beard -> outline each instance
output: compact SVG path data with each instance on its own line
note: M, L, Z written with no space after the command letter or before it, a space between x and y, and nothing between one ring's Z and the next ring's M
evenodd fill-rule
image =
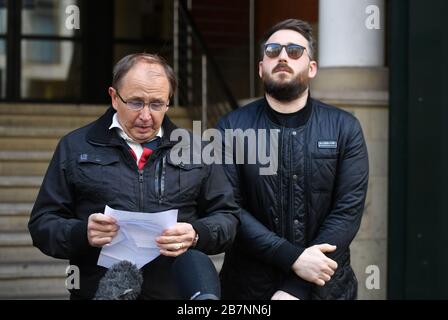
M289 102L294 100L300 97L305 91L309 86L309 82L310 80L307 74L308 70L303 70L305 71L300 72L297 76L289 81L283 82L273 79L267 72L263 72L263 82L265 93L271 96L278 101L283 102Z

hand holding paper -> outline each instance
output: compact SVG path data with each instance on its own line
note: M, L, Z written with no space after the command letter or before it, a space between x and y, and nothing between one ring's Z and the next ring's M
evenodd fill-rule
M140 268L161 254L156 242L156 238L160 236L164 230L168 229L177 224L178 209L154 213L132 212L119 210L115 210L107 206L104 214L116 220L119 227L117 236L113 238L112 242L102 248L98 261L98 265L109 268L114 264L123 260L127 260L135 264Z
M161 250L161 254L167 256L175 257L185 252L192 245L196 235L196 232L193 228L191 224L187 223L178 223L170 229L165 230L161 236L156 239L158 245Z

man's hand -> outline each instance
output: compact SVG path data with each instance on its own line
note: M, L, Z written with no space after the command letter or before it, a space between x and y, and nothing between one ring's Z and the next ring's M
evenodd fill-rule
M315 245L308 248L302 253L292 266L293 271L304 280L314 283L320 286L324 286L331 278L337 268L337 263L333 260L327 257L324 253L336 251L336 246L328 244L321 244L319 245Z
M196 235L196 231L193 228L191 224L187 223L178 223L170 229L165 230L161 236L156 239L157 244L160 249L160 254L172 257L176 257L181 254L185 252L188 248L192 246Z
M101 213L95 213L90 215L88 219L87 234L88 241L91 246L96 247L101 247L111 242L116 235L119 229L115 219L109 216L107 216Z
M281 290L277 290L271 298L271 300L301 300L296 297L288 293Z

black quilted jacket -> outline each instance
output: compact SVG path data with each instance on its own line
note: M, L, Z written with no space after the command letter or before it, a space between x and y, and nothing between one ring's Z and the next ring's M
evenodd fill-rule
M260 175L259 167L267 167L258 161L254 164L225 165L226 172L234 188L235 198L242 208L240 229L232 248L227 251L221 274L223 297L233 299L269 299L276 290L281 289L303 299L355 299L357 292L357 281L351 267L349 246L359 228L363 211L368 181L368 156L362 131L358 120L352 114L313 99L307 99L312 109L306 124L298 128L287 128L279 126L269 117L267 101L263 98L228 114L219 121L218 128L222 131L229 129L278 129L278 172L272 175ZM338 262L338 268L334 276L323 288L302 280L291 272L291 265L304 250L313 244L329 243L337 246L337 251L327 255Z

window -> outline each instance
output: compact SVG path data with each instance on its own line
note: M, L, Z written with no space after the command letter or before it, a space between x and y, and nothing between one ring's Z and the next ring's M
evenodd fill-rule
M21 11L21 27L22 33L20 39L21 44L20 79L20 99L27 100L79 100L81 96L80 84L81 80L81 45L80 30L68 28L65 21L70 17L66 12L66 8L71 5L76 5L79 9L80 1L72 0L23 0Z

